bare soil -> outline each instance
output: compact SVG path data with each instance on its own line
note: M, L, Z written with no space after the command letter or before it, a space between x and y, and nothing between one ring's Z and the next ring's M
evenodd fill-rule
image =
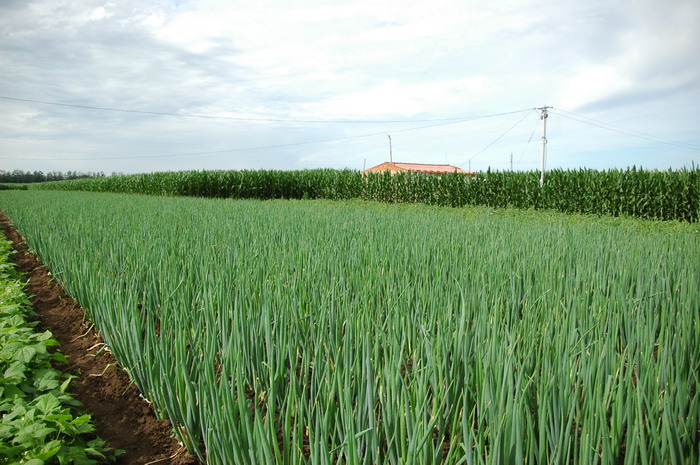
M28 249L27 244L6 216L0 212L0 227L8 239L12 241L16 253L12 256L19 272L24 273L28 282L25 292L29 295L42 330L50 330L61 345L59 349L69 359L69 364L56 367L76 377L70 384L69 391L81 402L92 416L97 429L96 434L114 448L127 451L116 462L121 465L171 464L176 465L196 465L201 463L191 456L173 436L171 423L167 420L158 420L152 408L126 374L118 365L112 353L104 349L104 343L90 322L86 320L84 311L52 278L48 270Z

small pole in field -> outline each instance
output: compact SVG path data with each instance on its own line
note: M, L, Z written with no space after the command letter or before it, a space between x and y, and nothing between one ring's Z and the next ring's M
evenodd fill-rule
M363 171L367 170L366 169L366 158L364 158L363 167Z
M393 162L393 156L392 149L391 136L389 135L387 135L389 140L390 156L390 162Z
M510 171L513 171L513 155L511 151L510 156Z

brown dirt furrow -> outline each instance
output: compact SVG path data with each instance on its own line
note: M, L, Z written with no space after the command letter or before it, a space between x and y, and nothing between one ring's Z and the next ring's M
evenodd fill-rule
M136 386L131 383L127 374L119 368L112 353L103 349L103 342L90 323L86 321L84 311L52 278L48 270L28 249L27 244L6 216L0 212L0 227L17 252L12 256L19 272L25 274L28 282L25 292L29 295L40 322L40 329L48 329L61 344L60 349L70 362L57 368L77 377L70 384L69 391L81 402L92 416L97 429L96 434L108 442L111 447L127 450L116 462L121 465L169 464L178 465L195 465L200 463L183 449L173 436L170 421L158 420L149 403L142 398Z

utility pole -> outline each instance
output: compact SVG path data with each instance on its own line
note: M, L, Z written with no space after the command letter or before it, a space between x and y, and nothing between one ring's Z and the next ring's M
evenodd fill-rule
M510 171L513 171L513 155L511 151L510 156Z
M392 149L391 136L389 135L387 135L389 140L390 156L390 162L393 162L393 156Z
M537 108L542 112L540 117L543 121L543 134L542 138L541 161L541 171L540 186L542 187L544 184L545 162L547 140L546 135L546 124L548 116L547 110L553 108L548 106Z
M468 170L471 174L471 160L469 160L468 163L469 163L468 166Z

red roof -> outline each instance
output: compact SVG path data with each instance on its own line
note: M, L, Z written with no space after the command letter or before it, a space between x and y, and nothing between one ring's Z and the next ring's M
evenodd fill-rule
M397 162L393 164L398 167L403 168L410 171L418 171L432 173L450 173L454 172L461 173L468 173L460 168L447 164L431 164L409 163L401 163Z
M454 173L473 174L458 167L447 164L430 164L414 163L392 162L385 162L381 164L363 171L363 173L372 172L392 171L393 172L402 171L421 172L434 174L445 173Z

